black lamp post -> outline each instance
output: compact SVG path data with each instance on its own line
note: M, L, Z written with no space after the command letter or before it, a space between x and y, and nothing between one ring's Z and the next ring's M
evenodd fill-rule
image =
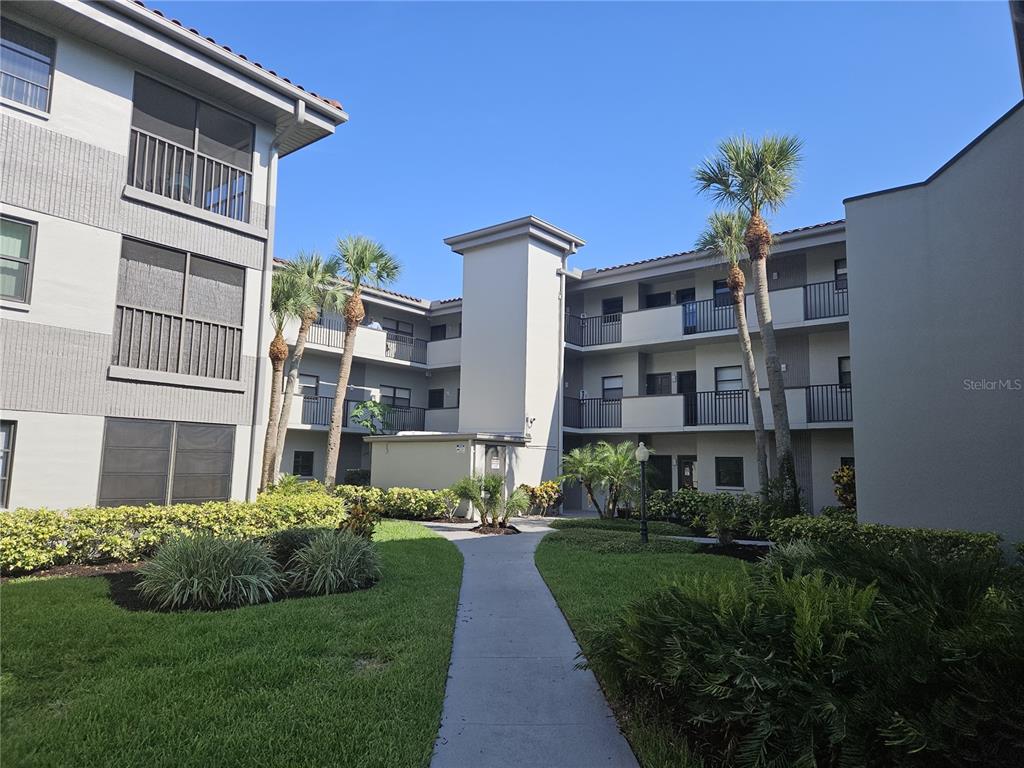
M648 460L651 452L641 440L636 449L634 455L640 466L640 487L641 491L640 498L640 532L642 544L648 544L648 530L646 512L646 463Z

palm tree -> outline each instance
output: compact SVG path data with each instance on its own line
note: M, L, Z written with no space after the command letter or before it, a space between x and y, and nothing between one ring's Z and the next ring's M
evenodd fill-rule
M726 283L731 292L735 311L737 329L751 401L760 489L765 490L769 480L767 450L767 441L759 385L745 309L745 276L739 265L740 259L745 250L744 237L749 218L743 211L722 212L716 211L709 216L706 228L698 238L696 245L697 249L710 251L726 261L729 267Z
M310 327L318 319L320 311L339 311L344 304L345 288L338 279L342 264L336 254L325 259L315 251L311 253L300 252L284 269L303 289L304 304L299 315L300 325L291 357L289 371L284 384L283 401L277 426L276 452L272 469L274 479L278 475L288 428L291 406L296 387Z
M459 498L472 504L481 516L481 524L483 528L497 528L506 526L510 517L523 514L529 509L529 497L522 487L517 488L510 493L505 494L505 478L500 475L488 474L483 476L475 475L463 478L451 486L450 491Z
M401 269L400 263L377 242L364 236L350 236L337 241L336 253L341 265L341 276L348 284L349 292L344 303L343 313L345 328L342 357L340 362L336 395L330 419L324 483L329 489L335 485L338 458L340 453L341 433L345 412L344 402L350 374L357 329L365 316L361 293L364 286L381 287L392 283L397 279Z
M780 473L787 495L796 500L798 494L783 376L778 355L768 292L766 262L770 252L772 237L763 213L776 211L783 205L795 186L795 172L801 160L802 142L798 137L769 135L756 142L743 136L722 140L715 156L705 160L695 173L698 190L711 195L714 200L742 209L749 217L744 237L744 242L753 267L755 298L769 384Z
M586 492L589 500L598 512L600 517L605 517L605 513L597 497L597 491L602 483L604 473L597 456L595 444L588 444L581 447L574 448L564 455L562 460L563 480L570 480L580 483Z
M602 518L616 517L619 501L634 495L639 483L639 465L634 456L634 445L627 441L614 446L604 440L597 443L573 449L563 456L563 480L572 480L580 483L584 488L590 501ZM598 492L604 492L606 500L603 508L598 499Z
M269 346L268 353L272 366L269 414L265 440L261 476L260 491L264 490L276 473L273 471L277 454L278 431L277 426L280 418L283 365L288 355L288 346L284 338L284 327L290 320L298 317L307 299L304 286L296 282L293 276L286 272L275 272L272 276L270 309L271 321L275 334Z

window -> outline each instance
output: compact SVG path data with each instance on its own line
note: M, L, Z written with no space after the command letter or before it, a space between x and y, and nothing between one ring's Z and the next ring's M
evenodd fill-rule
M715 468L716 486L726 488L744 488L743 457L715 457Z
M834 263L835 285L835 290L847 290L848 286L847 277L847 261L846 257L841 259L836 259Z
M4 17L0 26L0 96L10 100L44 112L49 110L53 58L55 47L55 41Z
M623 378L620 374L619 376L610 376L602 378L602 400L621 400L623 393Z
M671 394L671 373L653 373L646 376L646 395L666 395Z
M671 292L667 291L661 292L648 294L645 298L645 308L654 308L668 306L671 304Z
M685 288L676 290L675 295L675 300L676 304L681 304L690 303L695 301L695 288Z
M437 388L428 390L428 408L433 409L444 409L444 396L445 392L443 388Z
M411 322L384 317L381 321L383 329L407 336L412 336L414 332L413 324Z
M840 457L840 466L854 468L855 466L855 458L851 456L846 457Z
M731 291L728 287L725 280L715 280L713 283L713 303L714 307L728 307L733 305L732 295Z
M430 342L444 340L447 338L447 325L443 324L438 325L432 325L430 328Z
M850 361L850 357L846 356L838 358L838 374L839 386L844 389L850 389L852 386L852 375Z
M129 148L128 183L132 186L238 220L249 221L254 124L137 73L133 94L132 135Z
M386 385L381 385L380 390L380 403L394 407L409 407L411 402L411 390L407 388L397 387Z
M294 451L293 456L293 465L292 474L301 477L313 477L314 469L314 451Z
M98 506L107 506L182 503L229 499L230 495L235 428L230 425L183 423L165 421L107 418L105 424Z
M300 372L298 375L299 390L299 394L305 397L314 397L318 396L319 382L319 376Z
M602 300L602 316L607 318L606 321L615 321L619 318L608 318L611 315L620 315L623 311L623 299L620 295L619 297L606 298Z
M8 504L10 483L12 474L12 469L16 428L16 422L10 421L0 421L0 507L6 508Z
M123 242L118 277L117 301L111 364L159 371L237 380L240 376L242 324L245 269L126 238Z
M0 220L0 298L20 302L28 302L30 294L32 264L34 249L35 227L30 223L3 216Z
M742 373L741 366L715 367L715 386L716 392L731 391L739 390L743 389Z

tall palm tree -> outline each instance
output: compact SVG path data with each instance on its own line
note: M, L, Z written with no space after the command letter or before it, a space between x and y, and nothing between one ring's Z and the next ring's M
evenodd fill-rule
M305 294L305 287L296 281L292 275L283 271L272 274L270 309L271 322L275 333L268 350L268 356L271 362L272 372L268 423L265 438L261 476L260 491L264 490L273 479L278 437L277 425L280 419L282 383L284 363L288 355L288 346L284 338L284 328L289 321L299 316L308 298Z
M335 253L341 263L341 276L348 284L349 292L345 300L342 314L345 322L345 331L342 356L339 368L337 390L330 421L324 482L327 487L335 486L337 462L340 453L341 433L345 412L344 401L351 369L356 333L359 326L365 315L361 294L364 286L381 287L393 283L399 276L402 267L396 258L387 252L381 244L365 236L351 236L338 240Z
M298 284L304 288L302 294L305 300L299 315L300 323L289 366L289 371L284 383L283 400L277 426L276 453L271 473L275 481L280 469L289 422L291 406L296 387L310 327L318 319L320 311L338 311L344 306L345 287L339 280L341 265L340 259L335 255L325 258L315 251L311 253L301 252L283 270Z
M746 315L745 300L745 276L739 264L742 255L745 251L744 237L749 217L742 211L721 212L717 210L709 216L706 228L699 236L696 245L697 249L710 251L728 263L729 269L726 284L731 293L735 311L737 330L751 401L760 488L763 492L767 488L768 478L767 439L758 379Z
M789 135L769 135L755 142L744 136L729 138L720 143L716 155L703 161L695 173L698 190L709 195L715 200L743 210L750 216L743 239L753 267L755 298L769 384L780 473L787 493L796 506L799 502L783 376L778 355L768 291L766 261L770 253L772 238L763 214L777 211L785 202L795 186L797 168L801 160L802 142L798 137Z

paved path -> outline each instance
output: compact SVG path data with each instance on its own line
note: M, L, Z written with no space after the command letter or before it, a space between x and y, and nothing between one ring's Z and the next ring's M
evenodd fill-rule
M570 629L535 566L533 556L539 540L549 529L545 522L515 522L523 533L515 536L480 536L459 525L427 524L454 542L463 553L465 563L442 720L430 768L636 768L637 763L617 724L591 671L575 669L579 648Z

